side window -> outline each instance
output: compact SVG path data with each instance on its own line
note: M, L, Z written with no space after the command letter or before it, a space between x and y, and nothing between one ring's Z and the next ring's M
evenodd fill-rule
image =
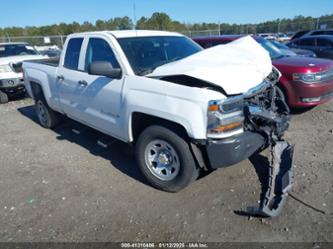
M333 31L331 30L323 30L321 31L316 31L311 34L312 35L333 35Z
M83 38L71 38L68 43L64 61L64 67L69 68L67 69L77 70L78 68L80 53L81 47L83 40Z
M309 39L303 39L299 41L299 45L302 46L315 46L315 40L311 38L307 38Z
M322 38L318 38L317 41L317 46L320 47L330 47L331 45L330 41Z
M325 31L316 31L311 34L312 35L321 35L325 34Z
M86 72L88 70L88 66L93 62L98 61L106 61L110 62L113 67L116 68L120 68L119 64L111 48L108 43L104 40L100 38L90 38L89 41L87 48L86 56L85 61L85 68Z

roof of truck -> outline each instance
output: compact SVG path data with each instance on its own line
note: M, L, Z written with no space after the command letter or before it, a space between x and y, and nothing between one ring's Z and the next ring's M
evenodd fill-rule
M91 32L77 33L72 35L74 36L78 35L101 34L110 34L117 38L124 38L139 37L143 37L162 36L184 36L180 34L175 32L162 31L152 30L117 30L115 31L97 31Z
M182 36L181 34L173 32L164 31L146 30L124 30L120 31L111 31L109 32L117 38L138 37L153 36Z

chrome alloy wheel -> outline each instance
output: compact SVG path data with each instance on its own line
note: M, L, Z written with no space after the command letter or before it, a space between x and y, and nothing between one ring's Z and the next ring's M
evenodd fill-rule
M174 148L170 144L163 140L156 139L152 141L146 146L145 153L145 162L148 168L153 175L159 179L163 181L170 181L174 179L178 175L180 168L180 164L178 155Z

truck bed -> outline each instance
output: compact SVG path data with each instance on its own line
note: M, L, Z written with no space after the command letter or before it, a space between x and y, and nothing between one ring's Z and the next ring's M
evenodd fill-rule
M56 67L59 65L60 57L52 57L54 58L50 58L35 60L27 60L26 62L32 63L43 64L51 66Z

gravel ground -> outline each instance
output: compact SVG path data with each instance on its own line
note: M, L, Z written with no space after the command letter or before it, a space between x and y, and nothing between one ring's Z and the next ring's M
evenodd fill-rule
M308 242L313 241L333 241L333 176L333 101L303 113L294 115L286 137L295 145L295 173L296 181L292 193L301 200L324 211L324 215L289 197L282 214L275 219L257 219L236 215L233 211L257 204L260 192L260 185L256 171L252 164L247 160L235 166L218 170L200 179L190 186L177 194L164 193L147 185L136 168L131 148L117 141L106 150L96 145L96 138L101 135L89 129L79 136L71 132L74 122L68 120L55 130L46 130L37 124L32 100L24 99L0 106L0 241L186 241L203 241L207 242L236 241L240 242L251 241L269 242L276 241Z

